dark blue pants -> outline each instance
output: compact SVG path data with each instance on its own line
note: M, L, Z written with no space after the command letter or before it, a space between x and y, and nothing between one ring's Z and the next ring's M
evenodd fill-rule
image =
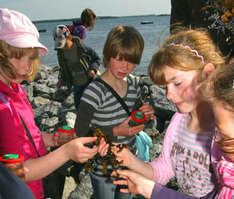
M91 178L91 182L93 187L93 194L91 198L92 199L132 199L131 194L121 193L119 189L120 187L114 184L113 183L111 178L103 177L95 175L89 172Z
M73 89L74 98L74 102L76 109L77 110L78 110L78 106L80 102L80 99L85 89L88 85L90 82L89 82L86 84L78 86L74 86Z

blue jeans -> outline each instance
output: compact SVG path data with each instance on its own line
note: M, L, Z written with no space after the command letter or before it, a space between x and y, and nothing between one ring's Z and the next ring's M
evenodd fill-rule
M74 86L73 89L74 98L74 102L76 109L77 110L78 110L78 106L80 102L80 99L83 93L83 92L90 82L87 82L89 83L79 86Z
M120 187L112 183L113 178L110 178L98 176L93 174L89 172L91 178L91 182L93 187L93 194L91 198L92 199L132 199L131 194L122 193L119 191Z

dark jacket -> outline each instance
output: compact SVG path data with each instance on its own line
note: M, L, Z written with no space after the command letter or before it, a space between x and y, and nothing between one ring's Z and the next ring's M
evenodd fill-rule
M78 37L73 36L72 40L77 47L77 56L79 60L85 60L85 63L87 63L87 64L83 64L83 62L77 64L72 66L69 66L65 58L64 57L64 49L58 49L57 52L58 60L60 67L59 79L62 83L62 85L66 85L69 89L70 88L75 84L74 78L78 79L79 81L79 77L77 78L72 75L74 75L74 71L79 67L81 67L85 72L84 74L86 75L88 80L92 79L88 74L89 70L93 70L97 72L100 66L101 61L100 58L94 50L84 45L81 45L80 40Z
M22 180L17 177L1 163L0 164L0 185L1 183L0 190L0 199L35 199L32 192L31 191L28 187Z

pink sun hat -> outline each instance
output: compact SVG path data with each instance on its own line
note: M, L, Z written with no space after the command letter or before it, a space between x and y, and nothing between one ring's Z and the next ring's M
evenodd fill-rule
M0 11L0 40L2 40L9 44L9 45L20 48L34 48L34 47L38 48L39 52L39 54L44 55L48 54L48 49L43 45L39 42L39 33L36 27L35 26L28 17L19 12L5 8L1 8Z

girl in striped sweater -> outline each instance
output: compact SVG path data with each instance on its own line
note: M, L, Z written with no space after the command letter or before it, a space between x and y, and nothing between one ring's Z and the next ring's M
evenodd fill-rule
M85 137L89 135L90 130L92 131L98 128L109 137L112 142L127 144L130 151L134 154L136 154L136 134L143 130L144 125L140 125L132 127L128 125L130 118L127 112L105 84L106 82L122 99L131 113L135 104L140 98L141 93L137 78L130 74L134 69L137 64L139 64L144 46L144 42L140 33L134 28L130 26L115 26L109 33L103 49L103 63L106 70L100 77L101 81L94 81L90 83L83 94L79 105L75 128L78 137ZM94 190L92 198L99 199L124 199L131 198L130 195L119 192L119 186L114 185L109 179L113 169L111 165L107 165L107 174L102 174L103 166L99 165L97 169L94 173L90 173L92 185ZM155 119L153 108L146 103L139 109L145 114L148 119ZM104 147L100 147L100 152L103 156L109 146L108 146L103 143Z

